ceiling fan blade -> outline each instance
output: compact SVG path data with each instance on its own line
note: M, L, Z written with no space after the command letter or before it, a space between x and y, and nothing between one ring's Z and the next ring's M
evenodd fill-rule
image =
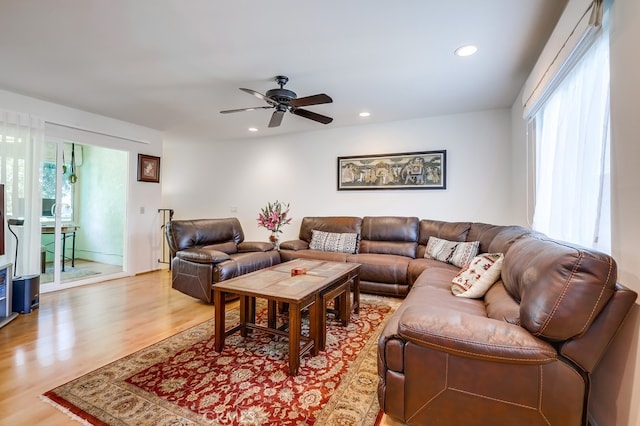
M318 94L310 96L294 99L289 101L289 105L296 107L306 106L313 105L321 104L332 103L332 98L326 94L322 93L323 94Z
M332 122L333 118L316 113L303 109L296 108L291 110L292 113L299 116L319 122L323 124L328 124Z
M239 89L258 98L270 104L271 105L275 106L279 103L278 102L273 100L262 94L254 90L245 88L241 88Z
M281 126L279 125L281 124L285 111L281 110L276 110L272 115L268 126L269 128Z
M274 108L271 106L260 106L256 107L245 108L226 110L220 111L220 113L224 114L231 113L247 111L252 111L258 109L269 109Z

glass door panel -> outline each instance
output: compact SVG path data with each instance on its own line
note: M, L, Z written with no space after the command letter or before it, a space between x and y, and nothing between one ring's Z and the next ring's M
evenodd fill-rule
M62 222L62 212L68 215L68 209L57 207L63 205L64 201L68 201L68 194L71 189L68 185L64 186L64 179L67 169L64 164L63 141L47 140L42 151L40 184L42 197L41 214L41 283L60 282L61 263L60 259L62 251L60 226ZM68 193L65 198L63 192Z
M48 138L43 155L41 180L42 188L42 246L45 259L41 282L56 284L82 280L95 280L101 276L120 273L124 270L126 199L128 176L128 154L124 151Z

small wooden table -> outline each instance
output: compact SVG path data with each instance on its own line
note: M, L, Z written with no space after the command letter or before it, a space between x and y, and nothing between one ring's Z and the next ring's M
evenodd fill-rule
M271 334L289 337L289 375L297 375L300 363L300 357L309 351L315 356L324 346L326 330L325 308L321 305L326 303L325 295L332 297L348 294L347 289L351 282L354 286L354 297L353 310L357 309L359 302L359 264L298 259L228 280L213 284L215 312L215 350L221 353L224 347L225 337L239 331L244 338L250 328ZM240 323L226 331L225 318L225 293L240 295ZM268 304L267 327L256 324L255 298L265 298ZM276 327L277 303L287 303L289 307L289 315L288 332ZM309 307L309 338L301 335L301 312ZM307 268L307 274L291 276L291 269L295 267ZM345 324L349 319L344 319L344 310L340 318ZM343 300L342 306L350 305Z

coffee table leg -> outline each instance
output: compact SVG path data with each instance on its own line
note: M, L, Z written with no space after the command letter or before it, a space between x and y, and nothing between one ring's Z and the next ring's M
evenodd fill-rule
M290 304L289 309L289 373L293 376L297 375L298 370L300 363L300 354L301 316L301 307L297 304Z
M360 290L360 280L359 275L356 275L353 279L353 306L352 306L354 313L359 314L359 310Z
M311 350L311 354L315 356L319 353L320 347L318 343L320 339L324 337L325 329L321 328L321 326L318 322L319 317L318 313L324 317L324 321L326 321L326 315L323 314L324 310L320 307L318 303L313 303L309 308L309 331L310 337L313 341L313 346ZM324 345L324 339L323 342Z
M240 298L240 324L241 326L240 333L242 337L247 337L247 329L246 325L250 320L250 301L248 296L241 295Z
M339 314L341 322L343 326L347 326L349 322L351 309L350 302L350 295L349 286L347 285L344 292L340 294L338 298L339 300L338 304L339 308Z
M254 297L248 297L248 303L249 301L248 307L249 311L248 312L248 319L250 323L255 324L256 322L256 298Z
M215 322L214 329L215 337L214 341L215 351L221 353L224 346L225 338L225 308L224 293L215 289L214 285L214 302Z
M268 311L267 324L268 328L275 329L276 327L276 316L277 302L270 300L268 300Z
M326 317L327 313L326 306L326 300L324 296L319 293L314 304L314 308L317 326L315 331L312 329L310 323L310 335L313 330L314 335L309 336L314 339L313 355L315 355L321 350L325 350L325 343L327 318ZM311 308L310 310L310 316L311 314Z

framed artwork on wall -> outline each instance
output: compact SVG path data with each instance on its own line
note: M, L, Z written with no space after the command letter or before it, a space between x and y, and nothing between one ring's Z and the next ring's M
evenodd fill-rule
M337 171L338 175L338 190L369 190L392 189L446 189L446 150L376 155L365 155L338 157Z
M142 154L138 154L138 170L137 179L138 181L159 183L160 177L160 157Z

